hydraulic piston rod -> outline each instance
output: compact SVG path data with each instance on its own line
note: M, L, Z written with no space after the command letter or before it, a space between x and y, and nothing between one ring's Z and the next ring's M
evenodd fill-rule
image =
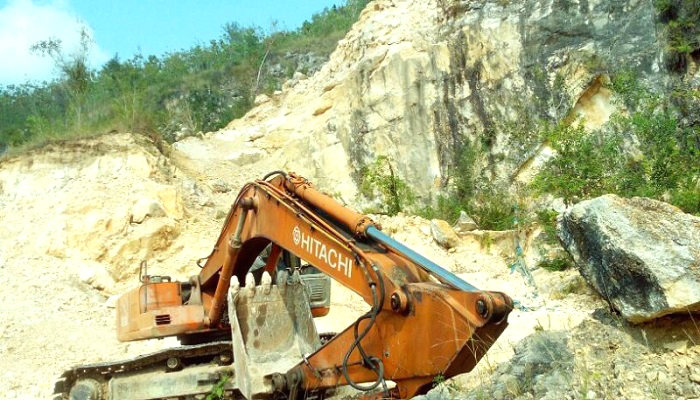
M305 179L294 174L290 174L284 184L288 189L313 205L326 211L331 217L345 226L358 236L366 235L402 254L421 267L439 278L442 282L462 291L479 291L475 287L399 242L386 235L379 230L371 219L346 208L338 203L332 198L318 191Z
M427 271L440 278L440 280L459 290L471 292L479 289L450 272L404 245L385 234L373 226L369 226L365 232L367 236L389 247L402 254L413 262L419 265Z

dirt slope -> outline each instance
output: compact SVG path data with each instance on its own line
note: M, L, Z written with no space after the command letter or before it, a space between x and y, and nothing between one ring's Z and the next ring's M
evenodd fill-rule
M201 214L199 223L194 223L200 214L184 191L189 183L153 146L141 138L128 135L113 135L97 140L87 140L49 148L0 162L0 276L5 288L0 294L3 318L0 323L0 367L3 375L0 381L0 398L49 398L53 388L53 382L62 369L75 363L103 361L131 356L173 344L169 340L121 344L116 341L114 326L114 312L107 301L109 297L135 284L139 259L149 259L152 272L183 276L192 273L192 260L205 253L210 245L201 231L217 228L215 219ZM134 215L145 205L157 204L153 217L147 217L140 223L133 222Z

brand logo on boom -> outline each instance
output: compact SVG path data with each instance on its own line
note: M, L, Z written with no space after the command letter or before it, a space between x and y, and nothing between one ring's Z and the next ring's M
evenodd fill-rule
M298 226L295 226L294 230L293 228L293 240L295 245L298 245L300 242L301 238L301 234L300 230Z
M353 259L343 254L338 250L332 247L328 247L322 242L302 232L298 226L295 226L292 232L292 237L294 244L300 247L308 253L332 268L343 273L348 277L351 277L353 264Z

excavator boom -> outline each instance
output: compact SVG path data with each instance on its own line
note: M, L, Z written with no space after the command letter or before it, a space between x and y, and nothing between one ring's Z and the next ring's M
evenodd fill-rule
M276 172L244 186L233 204L214 248L199 274L186 282L173 282L162 277L146 277L143 284L120 298L117 307L117 328L120 341L169 336L184 338L232 331L235 374L239 394L247 398L262 398L266 395L282 394L287 398L307 398L310 393L322 393L345 384L364 393L381 393L392 398L409 398L429 390L437 376L448 378L472 370L506 327L512 301L503 293L480 290L383 233L380 226L368 217L354 212L317 190L305 179L292 173ZM354 323L322 344L314 327L307 293L298 289L298 270L279 271L279 264L282 253L297 257L356 293L368 304L371 309ZM281 367L281 363L273 363L280 371L260 367L289 349L297 356L294 363ZM255 278L250 272L257 257L266 248L271 249L264 266Z

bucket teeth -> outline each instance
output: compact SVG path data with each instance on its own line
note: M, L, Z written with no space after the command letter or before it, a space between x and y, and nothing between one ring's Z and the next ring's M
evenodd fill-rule
M299 283L301 282L300 273L298 269L295 269L293 273L292 274L291 283Z
M228 292L228 298L229 304L233 304L233 303L238 296L238 295L240 291L240 284L239 279L235 276L233 276L231 281L230 284Z
M250 289L255 289L255 281L254 277L252 273L248 273L247 275L246 273L245 284L245 288Z
M289 276L287 271L286 270L282 270L277 272L277 277L276 282L279 287L283 287L286 286L288 279Z
M249 297L253 297L255 295L256 287L255 283L255 279L252 273L248 273L246 276L245 281L245 288L247 293Z
M229 291L234 294L237 294L239 291L241 286L238 277L234 276L233 277L232 282L231 282Z
M264 294L269 294L271 290L272 279L270 275L267 271L264 271L262 275L261 284L262 290Z

